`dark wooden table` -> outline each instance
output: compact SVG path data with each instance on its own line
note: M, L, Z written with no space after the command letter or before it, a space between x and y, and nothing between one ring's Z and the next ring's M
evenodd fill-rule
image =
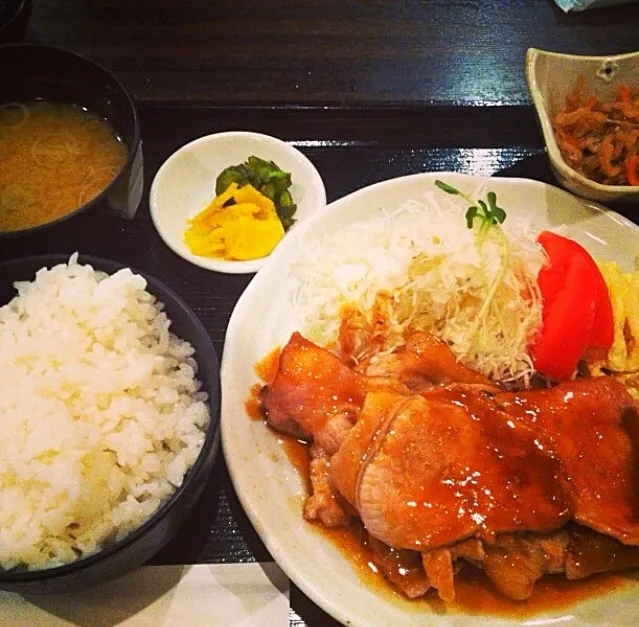
M253 130L276 135L297 145L314 161L325 181L329 201L376 181L415 172L451 170L479 174L520 176L552 182L525 84L523 62L526 48L535 47L586 54L609 54L639 49L639 4L566 15L549 0L350 0L281 0L277 3L218 0L137 0L35 0L26 40L61 46L86 55L116 73L135 97L140 113L145 156L145 196L137 215L130 223L97 214L85 215L52 233L0 242L0 260L38 253L80 251L119 260L157 276L183 295L206 325L221 359L227 322L236 301L252 277L210 273L182 261L161 242L152 225L148 209L148 188L159 165L178 147L198 136L229 129ZM154 558L154 564L243 562L272 560L239 505L221 455L203 498L177 538ZM291 593L290 625L329 626L335 623L293 586ZM638 215L629 207L623 211L635 221Z

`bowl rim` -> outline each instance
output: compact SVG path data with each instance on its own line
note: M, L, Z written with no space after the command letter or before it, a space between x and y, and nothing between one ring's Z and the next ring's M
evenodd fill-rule
M30 12L32 0L19 0L13 11L5 22L0 23L0 35L4 34L10 30L19 20L23 19L25 12Z
M172 510L175 504L182 499L186 490L203 470L209 453L215 461L220 451L220 418L221 390L219 361L209 333L192 309L181 296L163 282L152 275L122 262L96 256L80 254L78 258L79 263L91 265L96 270L111 274L121 269L129 268L132 272L141 276L147 281L147 290L166 305L165 300L155 294L156 287L164 291L187 316L189 323L193 325L197 334L206 343L213 374L212 389L206 389L209 396L207 403L211 412L203 443L195 461L185 474L182 483L158 508L150 517L124 537L91 554L59 566L34 570L23 570L16 572L0 569L0 589L5 585L45 581L64 577L103 562L127 547L133 545L152 528L160 523ZM68 262L70 254L53 253L22 257L0 262L0 273L25 264L49 268L60 263Z
M254 260L231 260L212 258L190 254L185 255L184 251L175 246L170 236L165 231L156 198L159 184L172 162L182 154L199 146L227 139L239 138L247 140L265 141L279 146L295 157L309 174L312 185L313 192L317 197L318 210L325 207L327 202L326 190L324 182L314 163L301 151L296 147L282 139L268 134L253 131L239 130L228 130L200 136L181 146L170 154L161 164L152 180L149 191L149 210L153 224L162 241L177 255L186 261L203 269L214 272L232 274L253 274L263 267L270 255Z
M552 126L552 121L536 77L535 68L538 59L544 56L588 62L623 61L636 58L639 62L639 51L610 55L581 55L557 52L532 47L527 50L525 61L525 74L529 90L538 119L540 123L547 151L552 163L559 171L562 176L594 191L610 195L622 196L639 194L639 185L615 185L601 184L586 177L578 172L568 165L561 154Z
M45 223L19 230L5 231L0 230L0 238L14 238L31 235L58 225L88 210L104 201L113 188L121 181L125 174L132 166L141 145L140 120L136 105L131 93L115 74L99 63L84 55L60 46L29 42L12 43L0 44L0 55L4 50L13 49L28 49L32 50L39 49L43 51L62 55L88 65L107 75L118 87L132 114L133 120L133 138L130 146L127 146L127 158L116 175L106 187L95 197L72 212Z

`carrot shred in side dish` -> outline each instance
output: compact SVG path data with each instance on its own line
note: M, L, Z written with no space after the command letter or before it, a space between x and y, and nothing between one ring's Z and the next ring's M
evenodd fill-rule
M586 93L585 81L582 75L566 99L566 108L553 118L554 131L562 156L571 167L586 177L596 182L611 185L639 185L639 90L634 91L626 84L618 84L616 96L611 102L602 102L592 95Z

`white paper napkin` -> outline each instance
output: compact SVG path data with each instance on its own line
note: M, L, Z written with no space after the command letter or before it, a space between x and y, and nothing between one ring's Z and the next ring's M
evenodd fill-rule
M289 581L280 569L273 563L179 566L145 566L119 579L79 593L22 597L18 594L0 591L0 625L17 625L33 627L66 626L97 627L178 627L284 627L289 625Z
M614 5L627 4L639 1L639 0L555 0L556 4L563 10L566 12L573 11L582 11L590 9L601 8Z

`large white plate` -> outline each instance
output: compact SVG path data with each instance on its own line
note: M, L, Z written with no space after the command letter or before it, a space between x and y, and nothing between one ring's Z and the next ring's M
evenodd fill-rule
M565 226L564 232L585 245L597 259L617 260L627 270L633 269L639 242L639 228L619 215L583 201L555 187L524 179L483 179L459 174L439 173L414 175L384 182L365 188L335 202L311 217L279 248L242 295L231 317L222 362L222 445L235 489L253 525L275 560L295 584L328 613L345 624L365 627L393 625L435 624L439 626L467 626L477 622L477 617L450 611L444 614L432 612L423 604L415 606L366 587L349 561L326 539L301 519L305 488L281 447L261 422L249 419L244 406L250 389L258 380L253 365L276 347L285 343L298 324L289 296L288 265L300 255L301 242L364 218L377 215L382 207L392 209L405 199L418 198L439 178L465 191L482 185L496 192L501 205L507 209L509 219L527 216L538 229ZM571 607L569 611L550 611L529 620L529 625L560 621L571 625L635 625L639 614L639 581L622 589ZM481 625L514 625L523 621L483 615Z

